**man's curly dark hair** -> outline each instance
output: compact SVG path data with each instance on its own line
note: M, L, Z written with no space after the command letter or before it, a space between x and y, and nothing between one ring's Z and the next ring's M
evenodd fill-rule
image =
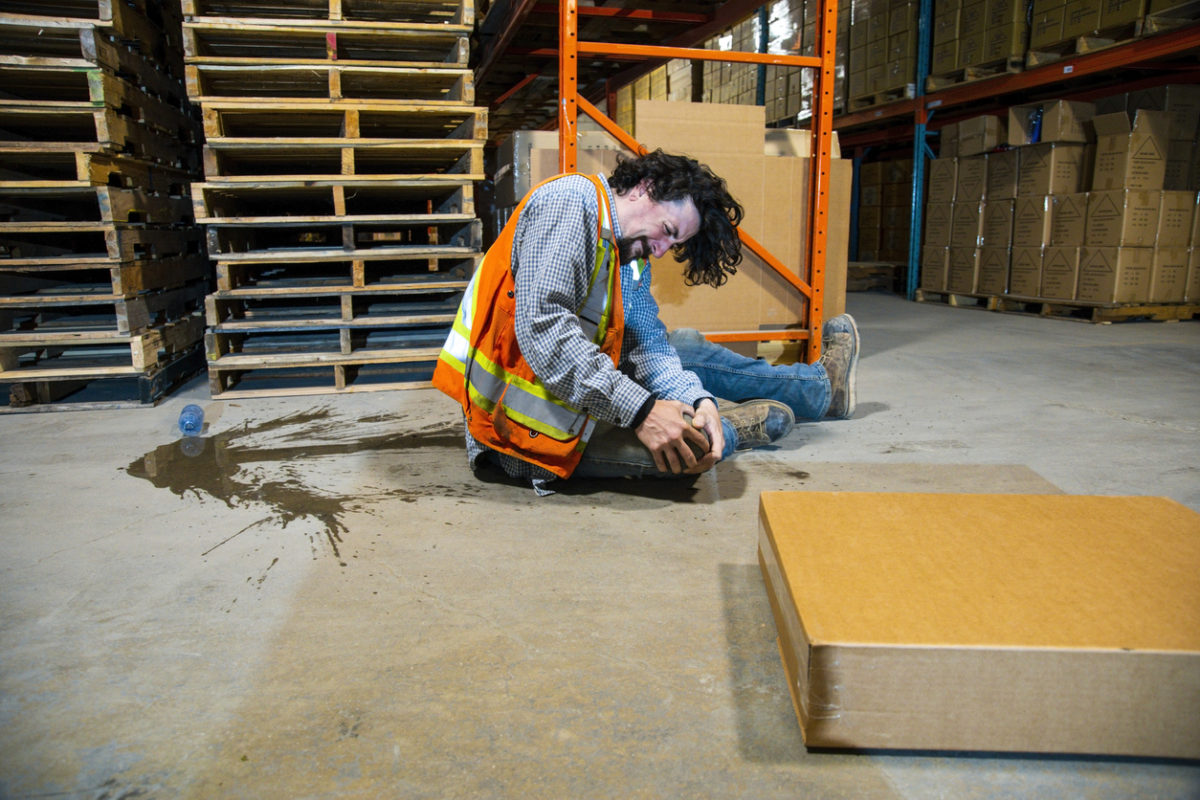
M704 165L689 157L668 154L659 149L636 158L621 156L609 179L612 190L623 195L646 179L650 198L657 202L670 202L690 196L699 212L700 226L698 233L690 239L672 248L677 261L688 263L684 272L687 285L707 284L718 288L734 273L742 258L741 243L736 229L743 217L743 208L728 192L725 181Z

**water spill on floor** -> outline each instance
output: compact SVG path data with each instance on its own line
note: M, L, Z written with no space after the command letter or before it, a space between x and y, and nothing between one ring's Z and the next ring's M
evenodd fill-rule
M400 416L375 415L355 421L336 417L327 407L242 426L205 437L185 437L157 447L125 468L129 475L146 480L177 495L216 498L231 508L262 505L270 509L270 515L215 545L212 549L262 523L274 523L282 527L303 517L317 520L332 554L343 564L341 553L346 514L386 497L413 500L417 494L411 487L363 488L351 495L312 485L307 477L315 466L327 459L373 452L403 455L419 448L443 448L462 458L463 441L460 423L442 423L419 431L407 430ZM355 430L385 430L372 435L354 436Z

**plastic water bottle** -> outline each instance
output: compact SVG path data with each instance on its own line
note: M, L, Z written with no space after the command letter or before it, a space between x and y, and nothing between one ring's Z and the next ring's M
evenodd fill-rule
M193 404L188 404L181 411L178 421L178 426L181 433L186 437L192 437L199 436L202 431L204 422L204 411L199 405Z

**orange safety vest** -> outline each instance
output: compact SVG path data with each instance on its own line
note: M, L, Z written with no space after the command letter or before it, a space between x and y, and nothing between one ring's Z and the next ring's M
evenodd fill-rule
M515 283L511 267L514 233L521 214L529 197L527 193L484 258L467 287L433 375L433 386L461 402L471 436L491 449L523 459L566 479L577 465L596 422L587 413L552 395L524 359L517 344L514 323L516 310ZM597 247L586 300L576 312L584 332L617 366L620 358L624 321L620 284L620 269L607 192L597 176L585 175L595 185L599 206Z

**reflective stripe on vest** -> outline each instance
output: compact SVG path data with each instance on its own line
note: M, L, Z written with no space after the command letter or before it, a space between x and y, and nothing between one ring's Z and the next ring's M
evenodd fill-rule
M471 344L475 308L478 303L478 271L469 281L439 358L463 376L469 401L490 413L503 401L504 410L509 417L527 427L561 441L581 436L580 450L589 438L596 424L587 414L552 395L539 380L530 381L508 372ZM612 281L620 279L611 213L606 194L598 184L599 234L587 297L577 313L582 331L589 340L598 345L602 344L611 320Z

